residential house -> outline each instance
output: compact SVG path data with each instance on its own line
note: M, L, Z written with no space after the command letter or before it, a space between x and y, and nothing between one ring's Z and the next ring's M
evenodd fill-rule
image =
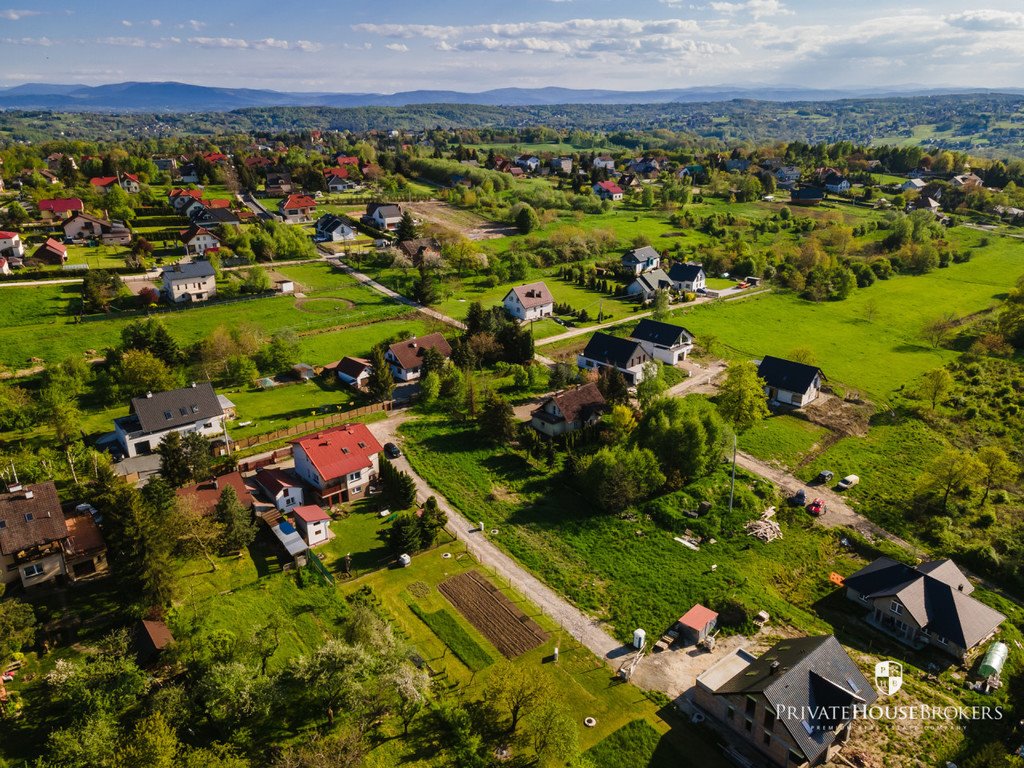
M347 167L358 168L360 164L359 158L354 156L347 156L338 154L335 158L335 164L340 167Z
M919 178L912 178L905 182L900 187L901 192L918 192L926 186L926 182Z
M294 188L290 174L285 172L272 172L267 174L265 185L265 192L268 197L285 197L293 193Z
M200 181L200 175L196 166L194 163L187 163L181 166L179 179L182 183L189 184L198 184Z
M357 239L357 234L343 217L333 214L327 214L317 219L315 226L315 239L321 242L338 242L351 241Z
M78 166L75 160L72 156L57 152L50 154L46 159L48 169L53 172L57 173L60 171L63 160L67 158L71 169L77 170Z
M104 539L89 511L66 516L62 509L55 485L51 481L31 485L9 484L5 493L0 493L0 584L19 582L26 587L47 583L62 577L74 581L108 570Z
M53 172L46 169L44 169L37 172L45 181L51 185L57 185L61 184L60 178Z
M642 381L644 373L643 365L651 360L651 356L644 350L640 342L634 340L616 337L597 331L591 338L586 347L577 357L578 368L599 371L603 368L615 368L621 372L629 385L633 386Z
M804 186L790 191L790 200L791 204L805 206L811 206L820 204L825 199L825 190L816 187Z
M670 290L672 286L671 279L662 269L658 268L639 274L626 288L626 294L648 300L653 299L658 290Z
M557 158L553 158L550 162L551 169L557 173L565 175L571 174L573 167L573 160L569 157L561 157Z
M296 474L313 488L318 499L329 504L357 499L364 496L370 483L376 479L379 468L379 454L382 449L378 441L363 423L350 423L292 442L292 448Z
M140 181L136 175L126 173L113 176L101 177L95 177L90 180L90 185L95 188L102 189L104 193L109 192L115 186L119 186L126 192L132 194L136 194L140 191L141 187Z
M269 157L258 155L254 155L245 158L243 162L245 166L251 169L266 169L274 166L275 164L274 160Z
M983 184L983 180L973 173L967 173L952 177L951 184L954 188L961 188L968 189L981 187Z
M153 665L159 658L174 642L173 634L163 621L153 620L141 620L136 626L132 634L132 645L138 664L143 668Z
M106 245L126 245L131 241L132 235L131 231L122 220L107 220L84 212L76 211L68 218L64 220L62 227L66 239L75 242L90 240L97 240Z
M845 194L849 192L851 187L849 180L836 171L831 171L822 177L822 184L826 191L836 194Z
M302 483L294 475L281 469L271 468L261 468L256 473L253 480L279 511L286 512L304 504L304 491Z
M80 212L84 211L84 205L81 199L77 198L56 198L52 199L43 199L39 201L38 206L40 217L44 220L60 220L66 218L76 212Z
M0 255L0 275L10 275L11 271L12 265L8 258Z
M315 200L309 196L301 194L292 194L279 203L279 212L287 223L298 223L310 221L315 211L317 204Z
M347 190L353 184L349 180L350 173L348 168L342 167L328 167L323 169L323 174L327 183L329 192L339 192Z
M668 273L673 288L678 291L697 293L706 289L706 275L701 264L685 263L676 262L672 265Z
M750 159L740 158L733 158L725 160L724 165L725 171L731 173L745 173L750 169L751 163Z
M636 327L630 334L630 338L639 342L648 355L669 365L675 365L685 359L693 347L694 336L684 327L645 318L640 320Z
M506 311L513 317L521 321L527 321L552 316L554 312L554 300L552 295L544 282L540 281L512 288L504 297L503 304Z
M255 501L254 490L237 470L208 480L177 489L176 494L179 498L189 500L199 514L206 516L213 515L222 494L226 488L231 487L234 491L242 507L248 510L252 509Z
M207 152L202 155L202 158L207 162L211 164L225 164L229 159L228 155L218 152Z
M784 639L757 658L742 647L725 656L697 677L693 702L730 733L729 740L753 748L777 768L822 766L829 762L850 738L854 707L870 707L878 697L876 691L833 635Z
M159 157L157 158L153 158L153 162L158 170L166 172L173 172L177 170L177 159L172 157L167 158Z
M609 181L602 181L594 184L592 188L594 194L604 200L608 200L617 201L623 199L623 191L615 182Z
M515 164L525 172L530 173L536 172L540 166L541 162L539 158L535 156L528 156L524 155L519 157L515 160Z
M660 159L645 156L645 157L631 160L627 166L627 171L642 177L652 177L656 176L661 172L664 161Z
M345 356L335 365L333 370L340 381L358 390L366 389L373 367L369 360L357 357Z
M434 349L446 358L450 357L452 349L442 333L432 333L421 337L395 343L390 346L385 356L389 363L393 376L400 381L410 381L420 378L422 365L422 357L427 349Z
M425 261L435 261L441 258L442 251L440 242L434 238L416 238L399 242L397 246L398 250L411 260L412 264L417 267Z
M661 263L661 257L657 250L650 245L631 249L624 254L621 258L621 262L623 267L635 275L639 275L645 272L659 268Z
M544 400L539 407L531 413L531 426L543 435L555 437L589 426L597 422L606 405L606 401L596 383L591 382L574 388L558 392Z
M593 168L606 170L612 173L615 169L615 161L611 156L605 155L594 157L593 164Z
M131 457L152 453L165 437L173 431L184 433L196 432L208 438L225 436L225 415L211 384L205 382L187 387L163 392L151 393L132 399L128 416L115 419L115 435L125 455Z
M304 505L295 507L292 511L297 529L309 548L330 540L331 534L329 524L331 519L329 514L321 507L314 505Z
M202 256L208 250L220 248L220 242L219 238L207 229L203 227L193 224L187 229L180 231L179 237L184 246L186 255Z
M203 190L199 189L181 188L173 188L168 193L168 204L172 206L177 212L185 214L185 206L191 205L193 201L202 202Z
M616 183L622 190L626 190L639 187L641 183L635 174L631 173L622 173L619 177Z
M25 249L19 233L10 231L0 231L0 255L8 260L14 259L21 260L25 254Z
M395 204L377 203L369 203L362 221L375 228L384 231L395 231L402 217L402 212L401 207Z
M205 301L215 296L217 291L215 271L209 261L200 260L191 262L181 263L164 269L162 273L163 293L171 301L175 303L181 303Z
M236 225L241 222L244 214L251 214L251 211L245 210L235 211L226 206L218 205L222 203L228 203L228 201L219 200L205 201L213 206L203 205L197 208L193 206L190 210L190 218L195 224L208 227L226 224Z
M61 266L67 262L67 245L52 238L48 238L45 242L38 247L32 256L33 259L44 264Z
M758 368L758 376L765 381L765 392L770 402L781 404L788 404L800 407L807 405L818 397L825 376L818 367L771 356L765 356L761 361Z
M946 559L926 562L913 567L886 557L880 557L844 580L847 597L870 611L864 616L867 622L915 648L933 646L959 659L991 637L1007 617L972 597L974 587L952 560Z
M795 166L782 166L775 171L774 175L778 186L785 189L791 189L800 179L802 174L800 168Z

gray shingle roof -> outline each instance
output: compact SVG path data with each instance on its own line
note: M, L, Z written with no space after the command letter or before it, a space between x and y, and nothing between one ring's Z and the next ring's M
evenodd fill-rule
M637 276L634 282L639 283L647 293L659 290L665 290L671 288L671 281L668 275L662 269L658 268L643 273Z
M181 280L192 280L210 277L215 275L215 271L209 261L201 260L179 264L164 270L163 275L169 280L173 282Z
M769 387L795 392L806 392L811 386L816 375L821 374L820 368L771 356L765 356L758 369L758 376L763 379Z
M688 342L694 337L688 330L680 326L644 318L638 324L630 334L630 338L651 343L660 346L669 347Z
M631 360L639 356L646 360L650 359L637 341L613 336L604 333L598 332L593 335L582 353L584 357L621 368L629 368Z
M659 259L660 255L657 250L650 246L643 246L643 247L632 249L626 252L622 257L622 263L627 266L645 263L653 259Z
M670 278L673 282L693 282L697 277L703 273L703 269L700 264L674 263L671 267L668 274Z
M152 396L134 398L131 402L131 410L136 416L143 431L149 433L162 431L222 416L223 411L211 383L205 382L189 387L151 394Z

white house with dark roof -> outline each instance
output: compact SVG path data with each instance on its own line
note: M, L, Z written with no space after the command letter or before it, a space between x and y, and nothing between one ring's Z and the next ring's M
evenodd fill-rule
M179 303L204 301L216 295L216 278L215 271L209 261L202 260L185 263L181 263L163 270L162 277L164 295L172 302Z
M606 405L606 401L596 383L592 382L574 388L558 392L547 398L531 414L531 426L545 436L553 437L572 432L597 422Z
M677 263L672 265L668 273L674 289L683 292L696 292L706 289L706 275L701 264L683 263Z
M182 433L196 432L208 438L225 437L225 414L212 385L206 382L178 389L150 394L132 399L128 416L115 419L115 435L125 455L131 457L152 453L168 434L174 431Z
M651 357L638 341L613 336L597 331L591 338L584 350L578 355L577 362L578 367L585 370L595 370L599 372L604 368L615 368L621 372L631 387L643 380L645 363L651 361Z
M554 300L552 295L544 282L536 282L512 288L505 296L503 300L503 305L506 311L513 317L521 321L535 320L553 315L554 311Z
M661 263L661 257L657 250L650 246L644 246L631 249L622 256L621 261L624 268L635 275L639 275L647 271L658 269Z
M403 382L419 379L422 372L423 357L427 349L434 349L446 358L450 357L452 352L450 345L441 333L432 333L423 336L392 344L385 353L385 357L389 364L394 378Z
M765 392L770 402L801 407L807 405L818 397L825 376L818 367L766 355L761 361L758 368L758 376L765 381Z
M675 365L685 359L693 347L693 335L684 327L645 318L640 320L637 326L630 334L630 338L640 343L644 350L653 358L661 361L669 365Z
M664 291L670 290L672 286L669 276L661 269L657 268L638 275L626 288L626 294L632 296L641 298L646 301L652 299L659 290Z
M401 207L395 204L377 203L371 203L367 205L366 213L363 218L364 223L383 231L395 231L402 218L402 212Z

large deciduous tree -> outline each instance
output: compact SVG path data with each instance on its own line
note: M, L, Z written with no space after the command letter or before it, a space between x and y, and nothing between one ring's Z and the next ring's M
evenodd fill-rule
M730 365L717 400L719 410L728 422L732 424L736 430L742 432L765 418L770 414L765 393L766 382L758 376L757 368L751 362L738 362Z

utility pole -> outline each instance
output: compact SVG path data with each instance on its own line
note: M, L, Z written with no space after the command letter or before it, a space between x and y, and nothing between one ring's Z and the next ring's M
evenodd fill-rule
M737 439L734 433L733 440L733 459L731 477L729 507L729 512L732 513L733 505L737 454Z

